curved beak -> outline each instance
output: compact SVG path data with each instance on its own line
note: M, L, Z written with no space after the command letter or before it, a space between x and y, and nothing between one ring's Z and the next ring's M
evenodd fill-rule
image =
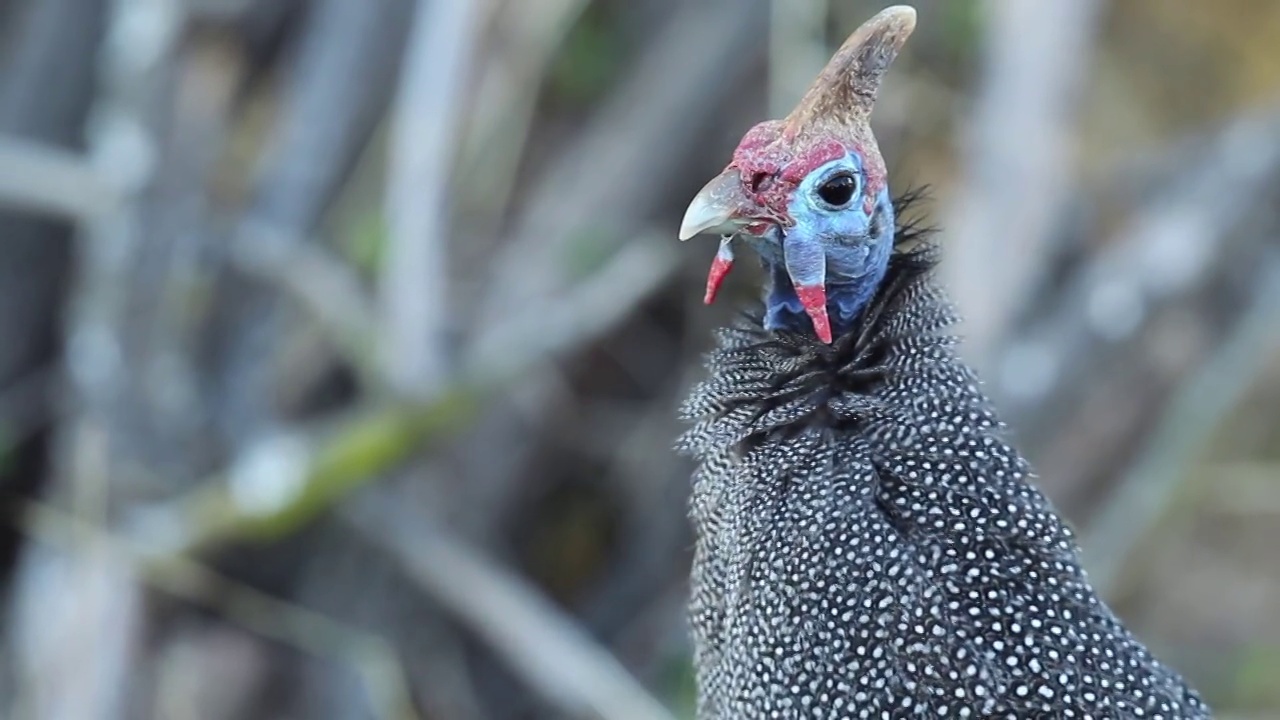
M691 202L683 218L678 236L681 242L702 233L731 234L750 222L752 213L757 209L755 203L743 192L740 174L737 169L729 168L708 182Z
M702 233L714 233L722 235L721 243L708 275L704 300L708 305L713 302L722 283L732 267L734 259L731 243L734 234L745 225L753 221L752 216L758 212L757 204L744 193L739 170L730 167L708 182L689 205L682 222L678 236L682 242Z
M695 197L685 212L678 238L683 241L702 233L716 233L723 236L708 275L704 300L706 304L712 304L735 260L731 244L734 233L746 226L760 221L761 208L744 192L739 171L731 167L712 179ZM825 251L820 243L811 238L788 235L783 240L782 253L788 275L819 339L828 344L832 342L832 331L827 309L827 298L825 285L826 265Z

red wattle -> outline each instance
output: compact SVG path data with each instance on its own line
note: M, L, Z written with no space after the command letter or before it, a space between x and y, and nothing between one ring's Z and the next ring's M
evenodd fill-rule
M717 255L712 262L707 281L704 299L704 304L709 305L713 303L723 282L733 265L733 260Z
M796 286L797 296L811 319L817 336L822 342L829 344L833 341L831 328L826 306L826 294L824 285Z

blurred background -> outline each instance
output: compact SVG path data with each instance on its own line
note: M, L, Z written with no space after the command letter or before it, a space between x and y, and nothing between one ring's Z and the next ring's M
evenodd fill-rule
M785 114L841 39L887 2L839 0L0 0L0 499L0 717L45 720L690 718L693 692L684 611L691 539L685 516L689 467L672 453L675 408L717 326L758 290L747 262L712 309L698 304L713 241L675 242L683 207L754 122ZM1266 0L1172 3L1161 0L918 0L919 28L888 78L874 121L897 190L928 184L927 221L942 228L943 277L966 316L965 348L1052 498L1079 530L1092 578L1126 621L1230 718L1280 718L1280 63L1280 4Z

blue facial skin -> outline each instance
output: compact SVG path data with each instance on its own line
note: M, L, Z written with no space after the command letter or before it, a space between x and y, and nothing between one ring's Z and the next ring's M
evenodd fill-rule
M788 207L794 225L785 231L774 225L765 236L744 238L760 253L768 279L764 325L771 330L812 331L812 323L799 300L784 261L784 242L799 240L815 242L825 253L825 282L829 312L834 332L838 336L850 327L859 310L870 300L884 276L892 249L895 224L892 204L887 187L879 191L874 209L869 216L863 209L864 178L860 158L852 153L812 171L795 190ZM819 188L842 173L851 174L857 182L850 201L836 208L819 196Z

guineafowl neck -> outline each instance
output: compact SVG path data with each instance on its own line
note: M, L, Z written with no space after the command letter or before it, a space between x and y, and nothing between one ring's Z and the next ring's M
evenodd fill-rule
M843 335L851 332L860 313L874 296L886 273L889 249L887 241L881 258L873 256L864 273L855 277L838 277L828 280L825 286L828 300L827 308L835 335ZM770 330L800 333L811 333L811 321L798 297L791 279L782 265L766 263L767 281L764 297L763 328Z

